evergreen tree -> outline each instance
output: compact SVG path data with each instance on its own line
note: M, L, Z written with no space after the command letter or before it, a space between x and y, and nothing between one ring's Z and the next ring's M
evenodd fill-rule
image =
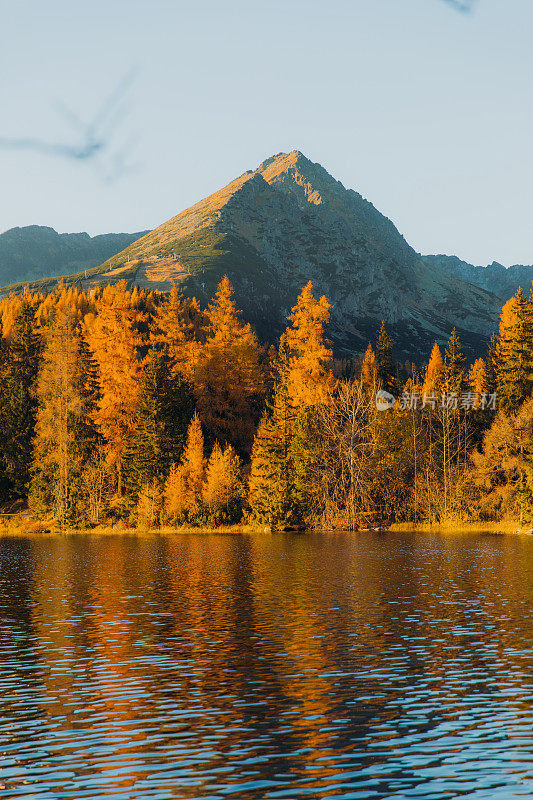
M492 393L497 391L497 380L499 360L499 350L498 341L495 333L492 333L489 343L485 360L485 391Z
M498 360L496 379L499 406L507 411L515 410L530 396L533 389L533 300L525 298L520 287L514 297L506 303L502 311L500 326L500 335L498 345Z
M464 389L465 383L465 358L456 329L454 327L445 351L443 375L445 388L448 393L455 393L458 395Z
M385 328L383 320L378 335L375 354L376 358L378 379L383 389L391 393L397 392L396 366L394 360L392 342Z
M178 461L182 453L187 431L193 412L193 401L188 389L179 376L173 373L173 363L166 351L160 352L153 349L149 353L143 368L139 383L139 396L136 418L131 436L125 451L124 483L129 495L135 498L142 487L149 485L155 479L163 482L168 475L171 464Z
M288 347L282 342L280 348L281 378L275 389L273 401L265 412L257 430L252 451L251 472L249 486L249 503L253 520L258 522L271 524L276 527L288 527L299 524L301 517L295 494L295 479L292 446L292 440L296 415L289 397L286 379L287 375L286 364L288 357Z
M294 424L293 436L291 442L290 452L294 477L294 488L293 493L295 505L299 519L304 522L311 518L317 506L317 499L314 495L313 486L319 455L317 428L315 415L316 409L312 407L308 407L299 412Z
M37 411L37 402L34 390L37 378L42 350L42 341L37 329L34 306L24 297L14 319L8 339L2 341L0 371L0 428L2 432L2 440L0 447L3 476L3 488L4 498L21 498L27 495L30 479L30 472Z

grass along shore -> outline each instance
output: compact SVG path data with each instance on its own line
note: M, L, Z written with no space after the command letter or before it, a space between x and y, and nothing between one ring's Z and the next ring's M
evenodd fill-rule
M273 532L270 525L239 524L212 526L192 526L188 525L155 527L151 528L120 526L99 526L92 528L74 528L62 527L54 520L37 520L25 517L15 517L8 520L0 520L0 536L45 536L68 535L100 535L209 534L268 534ZM398 533L408 532L425 533L460 534L469 533L514 534L531 535L531 525L521 525L516 521L488 522L464 522L450 521L445 523L395 523L383 528L373 528L355 531L343 529L328 531L334 533L371 533L376 531Z

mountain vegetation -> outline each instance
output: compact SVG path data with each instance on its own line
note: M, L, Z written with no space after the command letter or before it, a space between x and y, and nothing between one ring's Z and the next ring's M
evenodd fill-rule
M169 294L128 286L125 281L92 290L60 285L55 292L12 293L0 302L0 426L0 498L4 506L27 501L33 514L71 526L90 527L102 524L153 525L213 525L243 521L276 528L316 526L360 528L397 522L519 519L530 522L533 511L533 297L519 290L502 308L499 327L484 356L468 363L458 331L453 328L443 349L435 342L422 369L408 371L396 360L394 343L384 323L360 361L335 359L328 336L332 304L308 281L297 295L278 343L265 348L239 310L230 279L224 275L207 306L173 288ZM380 390L394 401L380 406Z

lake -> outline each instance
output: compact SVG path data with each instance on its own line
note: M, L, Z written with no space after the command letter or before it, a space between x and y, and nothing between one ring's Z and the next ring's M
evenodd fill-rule
M512 798L533 796L533 536L315 533L262 535L81 535L0 539L0 798L237 798L241 800L312 798L362 799Z

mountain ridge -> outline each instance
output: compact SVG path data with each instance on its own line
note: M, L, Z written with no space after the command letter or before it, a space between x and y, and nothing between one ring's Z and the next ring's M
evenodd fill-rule
M333 305L330 334L338 354L350 355L363 350L383 318L397 342L399 355L416 358L436 341L446 342L452 328L457 327L469 351L479 351L495 326L501 303L493 293L458 279L437 264L425 262L384 215L357 192L346 188L324 169L296 150L267 158L254 170L248 170L221 189L169 219L93 269L68 276L64 281L88 287L124 279L130 283L167 292L175 281L186 295L196 295L202 303L210 300L221 277L227 273L235 286L237 302L265 341L274 340L286 324L286 318L302 286L312 279L316 294L325 294ZM44 291L53 288L57 281L39 282Z
M28 226L11 228L0 234L0 285L12 283L15 279L18 283L67 275L82 269L89 269L97 266L112 255L128 246L147 232L102 234L91 237L87 232L73 233L59 233L49 226L32 225Z
M433 264L464 281L467 281L482 288L488 289L498 296L504 304L520 287L526 292L530 289L533 281L533 265L522 265L518 264L506 267L495 261L486 266L473 265L455 256L441 254L437 255L424 255L423 260L429 264Z

